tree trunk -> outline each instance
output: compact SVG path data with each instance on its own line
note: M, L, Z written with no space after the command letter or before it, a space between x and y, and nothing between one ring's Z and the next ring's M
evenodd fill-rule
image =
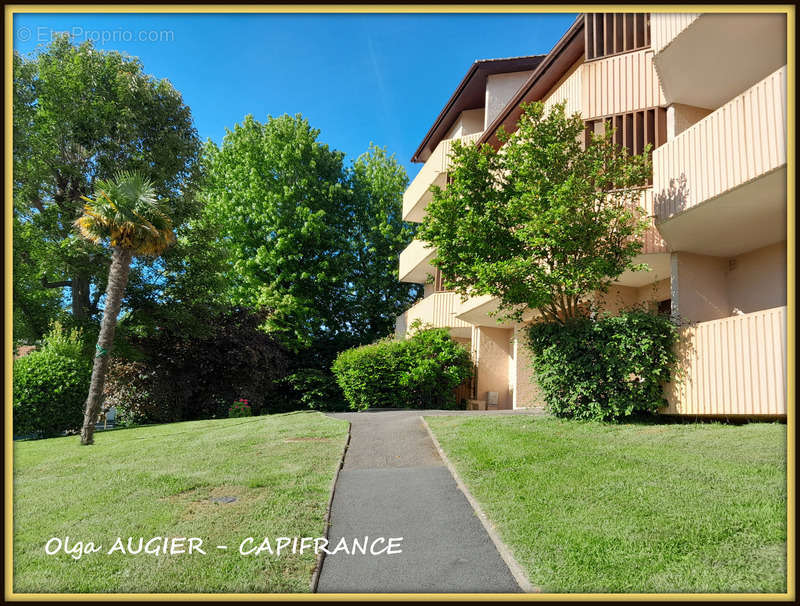
M124 248L116 247L113 251L106 295L105 307L94 360L89 393L85 406L84 420L81 435L81 445L88 445L93 443L93 434L98 417L109 359L109 354L113 344L117 318L128 279L132 257L132 250Z
M72 277L71 282L72 308L73 317L78 325L82 325L89 315L90 311L90 303L89 278L85 276L79 276L77 275Z

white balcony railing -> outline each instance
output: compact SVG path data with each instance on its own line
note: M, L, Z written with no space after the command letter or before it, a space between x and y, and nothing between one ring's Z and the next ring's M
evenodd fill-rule
M692 126L653 152L655 207L657 222L662 222L678 214L770 172L786 164L786 82L787 72L784 66Z
M447 171L450 165L450 153L454 139L445 139L440 142L407 189L403 196L403 219L412 222L421 222L424 217L425 208L432 198L431 186L436 185L443 188L446 184ZM459 138L464 143L477 141L482 133L476 133Z
M777 416L786 415L787 407L787 308L784 306L702 323L682 329L678 348L679 364L684 376L665 386L665 395L670 405L661 411L668 414L695 415L722 415Z

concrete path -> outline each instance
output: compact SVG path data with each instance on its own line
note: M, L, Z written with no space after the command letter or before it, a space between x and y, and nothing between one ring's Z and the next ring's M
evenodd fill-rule
M330 542L333 546L344 536L350 543L354 537L402 537L402 555L327 555L323 561L317 591L321 593L435 593L507 593L521 590L474 511L440 458L422 422L420 411L379 410L360 413L336 413L329 416L351 421L351 441L336 485L331 513ZM451 411L423 411L426 416L437 414L455 414ZM513 414L517 411L499 411L491 414ZM488 414L462 412L457 414Z

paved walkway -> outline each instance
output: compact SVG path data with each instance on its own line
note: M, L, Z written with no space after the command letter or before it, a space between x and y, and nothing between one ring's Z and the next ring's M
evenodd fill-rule
M402 554L372 556L334 554L325 556L317 590L321 593L379 592L416 593L422 592L475 593L521 592L520 588L464 495L443 463L422 423L419 411L378 410L359 413L336 413L329 416L351 421L351 441L336 485L331 515L330 541L333 546L342 538L385 537L402 537ZM520 410L489 412L461 412L456 414L519 414ZM424 411L424 415L455 414L451 411Z

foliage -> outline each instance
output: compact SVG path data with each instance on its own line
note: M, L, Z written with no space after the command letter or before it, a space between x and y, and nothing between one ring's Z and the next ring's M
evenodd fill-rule
M155 188L151 181L138 172L127 172L123 171L116 174L113 180L98 180L95 186L94 200L83 195L85 203L81 214L74 223L78 231L83 238L95 244L99 244L107 240L111 248L119 247L130 249L138 256L159 256L176 241L171 219L166 213L166 207L163 201L157 198Z
M401 167L381 150L374 149L357 160L352 170L345 169L343 154L318 141L319 132L300 116L284 115L261 123L249 116L226 135L220 147L210 142L206 145L203 161L206 182L202 192L206 201L205 222L218 228L219 240L228 251L227 283L228 295L234 304L271 310L264 325L294 351L306 349L319 342L339 341L338 351L354 340L361 343L387 333L396 314L415 299L416 287L397 283L396 257L412 238L412 231L401 221L401 196L407 180Z
M88 195L97 181L109 178L121 169L139 171L153 182L158 198L169 199L175 226L182 226L200 211L193 184L200 144L189 109L168 80L158 80L144 73L139 60L122 54L98 50L89 42L74 46L66 35L55 38L48 46L32 58L14 54L13 127L14 227L36 244L15 257L15 306L32 336L38 337L46 323L36 318L37 300L53 301L65 289L69 289L73 322L80 326L97 314L105 288L109 256L108 251L76 236L71 226L83 205L80 197ZM158 271L167 283L186 261L184 248L178 247L162 260L137 259L131 277L131 295L155 301L159 289L152 286L152 276Z
M91 367L87 361L66 355L60 345L32 352L14 361L13 368L13 430L16 435L34 434L46 437L57 435L63 431L79 429L83 419L83 405L90 381Z
M105 389L106 401L117 406L120 423L150 423L226 417L231 402L238 397L246 397L255 414L284 411L287 406L280 382L287 373L289 354L274 339L259 329L265 314L255 314L243 309L232 309L212 317L205 334L182 333L180 328L164 326L150 335L141 336L131 335L130 342L139 359L113 359Z
M294 397L301 407L321 411L341 411L346 409L347 405L341 390L330 371L308 368L303 368L286 376L285 382L293 391Z
M662 392L662 384L670 380L676 360L674 348L678 337L678 328L669 317L640 310L622 311L618 316L603 316L596 318L576 318L564 324L554 322L533 324L528 330L529 344L537 382L552 414L564 418L616 421L640 412L654 412L667 404Z
M466 295L490 295L500 298L500 313L518 320L525 308L538 309L547 320L556 321L584 315L587 296L597 291L605 292L612 281L626 270L640 268L631 262L641 249L640 235L647 226L638 205L640 187L646 185L650 171L649 148L642 155L632 156L614 143L611 128L583 147L584 124L579 115L565 116L563 103L546 112L541 102L525 105L515 134L498 133L498 137L505 145L499 150L454 142L448 187L435 188L418 236L438 248L434 264L441 269L447 287Z
M43 276L34 260L42 256L47 243L39 239L39 234L30 223L21 223L17 213L12 214L13 245L12 249L13 257L13 339L16 344L32 345L44 335L51 321L61 315L61 294L58 290L42 288L41 281Z
M351 289L347 312L347 326L349 331L357 336L359 344L369 343L394 331L396 317L405 311L417 297L419 291L418 286L398 281L398 256L408 245L415 233L416 225L402 221L402 196L408 184L406 172L393 156L388 156L385 149L370 145L369 150L356 159L347 175L353 199L352 224L349 231L350 259L346 280Z
M91 353L82 329L78 328L67 329L59 320L52 323L50 331L43 337L42 349L56 354L62 356L89 363L91 359Z
M452 408L459 406L453 394L454 389L470 377L472 372L472 363L468 352L450 337L446 329L426 329L415 332L411 338L403 341L385 339L376 343L344 351L336 359L333 365L333 372L352 410L363 410L369 408Z
M338 383L351 409L362 410L369 408L402 408L408 405L405 392L402 387L402 378L407 362L404 357L408 346L402 341L385 339L375 343L354 348L341 352L334 361L332 369Z
M237 418L248 417L253 416L251 407L246 399L239 399L234 402L228 410L228 414L229 418Z

